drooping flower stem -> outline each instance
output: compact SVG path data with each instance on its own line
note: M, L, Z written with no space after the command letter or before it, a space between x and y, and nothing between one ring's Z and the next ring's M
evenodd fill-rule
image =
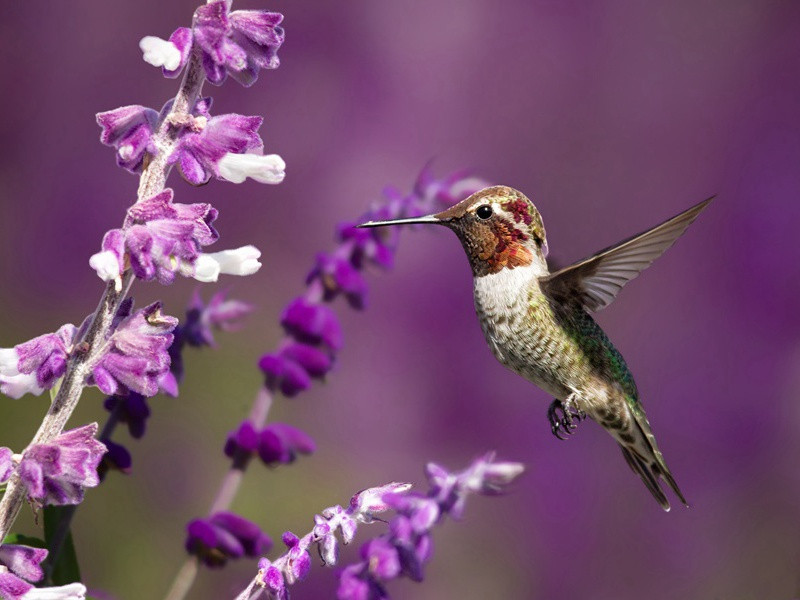
M220 487L208 513L213 514L229 509L237 493L244 475L246 464L242 465L234 461L222 480ZM184 562L175 577L165 600L183 600L189 592L197 575L199 566L199 559L195 556L190 556ZM257 429L262 428L266 423L272 403L272 395L266 388L261 387L257 395L250 412L249 419Z
M88 374L87 369L98 350L94 342L104 339L121 304L128 294L134 278L132 270L128 269L121 276L120 281L109 281L82 339L76 343L76 351L70 356L67 368L57 393L31 444L48 442L60 434L78 403ZM196 46L186 69L171 112L159 126L153 140L158 152L155 156L151 156L140 177L137 202L155 195L164 189L167 176L171 168L167 160L178 137L179 128L173 125L191 117L190 111L199 96L205 79L201 51ZM0 505L0 544L9 532L25 500L26 490L15 474L9 481Z

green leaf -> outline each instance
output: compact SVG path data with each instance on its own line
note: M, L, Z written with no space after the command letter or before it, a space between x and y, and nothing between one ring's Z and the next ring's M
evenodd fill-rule
M24 535L25 534L17 534L13 533L6 536L2 543L3 544L14 544L23 545L40 548L46 548L46 542L42 539Z
M44 565L45 571L49 575L48 580L54 585L64 585L81 580L77 557L71 532L68 528L76 506L46 506L43 511L44 515L44 530L47 547L51 549L51 553L47 558ZM56 537L63 539L59 549L53 549L52 544L57 541ZM62 531L66 527L66 534Z

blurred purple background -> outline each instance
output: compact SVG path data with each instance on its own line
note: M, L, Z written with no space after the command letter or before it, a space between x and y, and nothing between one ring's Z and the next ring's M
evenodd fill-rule
M277 400L272 417L304 428L318 440L319 453L286 469L253 468L233 508L262 524L276 540L284 530L308 531L314 513L368 486L392 480L423 482L422 467L430 459L458 469L489 448L530 468L509 497L473 499L461 524L440 527L425 584L394 585L394 598L659 599L690 598L787 599L800 595L798 517L800 505L800 322L798 318L800 191L800 4L790 0L629 1L433 0L417 2L340 2L235 3L237 7L266 7L286 14L282 66L246 90L232 82L214 89L215 111L265 115L265 149L285 157L289 174L282 186L212 184L193 189L172 175L178 202L212 201L221 212L219 249L253 243L262 248L264 266L256 277L224 281L234 296L259 305L245 332L220 336L220 349L187 354L188 379L179 399L157 398L147 438L130 444L135 474L111 477L78 511L75 535L86 583L123 599L160 598L183 559L184 523L205 512L227 463L220 451L225 434L245 415L260 380L254 361L277 342L280 309L299 291L316 252L331 248L334 223L359 215L387 183L408 191L420 167L433 156L438 174L467 165L489 180L519 188L533 199L545 219L552 256L564 264L650 226L716 192L718 199L679 243L597 317L633 370L662 451L693 508L662 512L601 428L585 423L567 443L553 439L544 414L551 398L494 362L472 311L470 268L455 237L445 230L404 232L394 272L373 275L369 308L359 315L339 303L347 343L330 381L293 401ZM107 229L118 226L136 191L137 179L115 167L112 150L100 146L93 113L131 103L160 107L178 85L141 61L137 40L190 24L192 1L44 2L8 3L0 24L2 95L0 183L0 346L9 347L92 311L103 287L86 262ZM18 449L28 442L47 400L3 400L0 443ZM253 574L254 562L241 563L220 573L203 572L192 598L227 598ZM195 285L185 280L169 288L136 284L137 303L164 297L171 314L180 314ZM316 562L309 581L296 588L296 598L333 597L336 578ZM105 418L98 394L87 394L72 424ZM378 525L360 530L358 546ZM22 528L35 531L27 510Z

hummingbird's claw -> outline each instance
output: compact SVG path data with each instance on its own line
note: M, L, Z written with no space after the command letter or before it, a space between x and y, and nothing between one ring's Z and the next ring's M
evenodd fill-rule
M577 428L577 423L586 418L586 412L573 408L568 401L566 408L560 399L555 399L548 409L547 415L551 426L551 432L560 440L567 440L566 436L571 435Z

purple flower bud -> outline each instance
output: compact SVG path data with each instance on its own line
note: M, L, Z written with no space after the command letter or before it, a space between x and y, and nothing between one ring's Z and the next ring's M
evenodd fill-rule
M51 504L55 505L78 504L83 500L83 487L95 487L99 482L97 467L106 449L102 443L94 439L97 429L97 424L94 423L62 433L48 443L31 445L24 451L18 469L21 480L28 490L28 497L42 505Z
M362 268L365 258L381 268L388 269L393 266L395 250L399 233L395 228L383 228L361 229L356 228L356 223L350 222L345 222L338 225L337 230L337 236L340 241L345 242L349 241L353 244L352 261L356 268Z
M321 253L317 255L317 264L307 277L307 284L316 279L320 280L325 291L324 299L329 302L340 293L344 293L352 307L358 309L364 309L368 287L363 277L350 261L338 256Z
M340 575L337 591L337 600L372 600L375 596L371 594L371 585L361 577L363 569L361 565L351 565L342 571Z
M241 327L241 321L253 310L253 306L242 301L226 298L228 292L220 291L213 295L206 306L196 291L186 313L186 319L182 327L184 339L190 346L216 346L213 335L213 329L215 328L225 331L233 331Z
M260 529L256 524L233 513L227 512L219 512L206 519L195 519L187 525L187 533L186 548L189 553L195 555L209 567L222 567L228 560L248 556L253 557L268 551L272 547L272 542Z
M288 342L280 351L280 355L297 363L311 376L317 378L322 378L333 367L333 360L329 353L327 353L316 347L296 342Z
M262 461L268 465L275 463L289 464L295 460L298 454L309 454L315 452L315 443L307 434L296 428L282 423L272 423L261 431L259 442L259 455Z
M113 146L117 151L117 164L133 173L141 172L145 151L155 153L156 149L151 147L151 139L159 118L159 113L152 109L137 105L131 105L96 114L97 122L102 128L100 139L104 145Z
M310 569L311 565L310 556L307 551L307 546L310 538L299 538L291 532L285 532L282 537L282 540L289 550L286 555L286 565L284 569L284 574L287 584L291 585L305 577Z
M11 476L14 470L13 453L8 447L0 447L0 484L5 483Z
M279 66L277 51L284 39L283 29L277 25L284 19L281 14L262 11L235 11L229 14L225 0L217 0L206 4L196 10L194 21L195 40L203 50L203 63L207 78L213 84L218 85L222 83L228 73L245 86L250 85L256 80L259 68L275 69Z
M369 519L373 514L388 510L394 506L385 500L393 494L399 498L402 498L404 493L411 488L411 484L407 483L393 482L379 487L368 488L357 493L350 499L350 507L351 511L362 517Z
M376 538L365 543L360 550L362 559L368 564L369 572L375 577L384 581L396 578L400 574L401 568L400 561L397 550L393 545L383 538Z
M259 566L260 578L264 585L278 600L282 600L288 597L287 592L286 585L282 571L265 558L261 558L258 564Z
M322 519L323 516L332 532L338 527L341 531L343 540L345 544L349 544L353 540L358 525L356 520L351 516L350 512L345 510L340 505L328 508L322 511L322 517L318 515L315 520L320 519L319 523L324 522Z
M243 458L252 456L258 448L260 438L259 433L254 426L249 420L245 420L240 425L238 429L231 432L228 435L224 449L225 455L231 458L236 458L240 456Z
M109 396L104 402L104 408L110 412L114 412L118 421L127 423L130 435L134 438L138 439L142 438L145 432L147 419L149 418L151 412L144 396L135 392L131 392L123 396Z
M292 397L311 386L311 379L307 371L301 366L292 360L280 355L268 354L261 357L258 364L260 369L266 374L265 386L272 391L279 390L287 397Z
M130 452L123 446L107 438L103 438L101 441L106 447L108 451L104 455L98 467L98 476L102 482L110 470L115 470L127 474L131 473L132 459Z
M173 340L171 332L177 324L177 319L161 314L161 303L157 302L137 311L121 321L108 340L109 351L92 367L91 383L95 384L105 393L111 395L124 391L131 390L148 397L157 394L160 377L169 369L170 363L168 349Z
M47 557L48 553L47 549L11 544L5 544L0 547L0 565L5 567L14 574L30 582L38 582L43 578L44 573L40 565L43 560Z
M301 297L291 302L284 311L281 319L281 323L287 332L302 342L315 345L324 342L331 350L339 350L342 345L342 336L341 327L335 314L329 307L312 303L305 298Z

